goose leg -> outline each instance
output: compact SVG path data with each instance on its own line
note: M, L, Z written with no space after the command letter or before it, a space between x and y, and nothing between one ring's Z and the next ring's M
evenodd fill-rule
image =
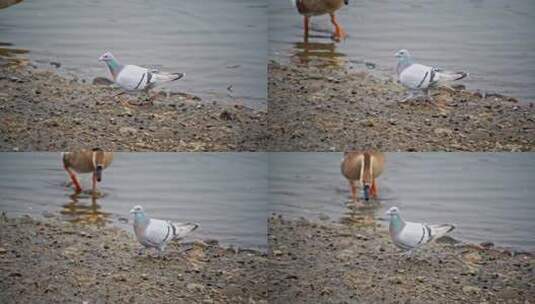
M96 175L97 174L93 173L92 180L92 194L94 198L96 195L96 186L97 182Z
M68 173L75 188L75 192L78 193L79 193L83 190L82 189L78 180L75 173L67 167L65 165L64 168L67 172Z
M333 38L335 41L339 41L345 38L347 35L345 31L343 29L338 23L336 19L336 17L334 13L331 13L330 15L331 19L331 23L333 24L335 28L335 32L333 36Z
M308 16L304 16L304 39L306 43L308 41L309 31L309 21L310 21Z
M372 182L371 188L370 191L371 196L375 199L379 198L378 197L378 191L377 184L375 178L374 178Z

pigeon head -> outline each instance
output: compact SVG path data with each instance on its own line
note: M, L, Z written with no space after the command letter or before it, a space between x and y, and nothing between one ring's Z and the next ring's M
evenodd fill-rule
M401 59L408 58L406 59L410 58L410 54L407 49L402 49L400 50L395 53L395 57Z
M107 62L115 60L115 59L111 52L110 53L109 51L105 53L99 57L99 61L102 61Z
M398 208L394 206L395 207L391 207L385 214L390 216L399 215L400 215L400 212Z
M137 205L133 207L130 211L130 213L135 214L140 214L144 213L143 207L139 205Z

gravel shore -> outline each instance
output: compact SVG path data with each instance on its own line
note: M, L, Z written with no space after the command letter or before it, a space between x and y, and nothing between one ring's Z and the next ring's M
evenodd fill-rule
M532 303L535 298L535 259L531 253L514 253L509 250L493 248L491 243L478 245L457 243L454 239L445 238L422 249L411 259L399 255L400 251L392 244L385 228L374 224L363 226L322 222L315 223L304 219L290 220L274 214L269 220L270 270L268 286L269 303Z
M50 70L37 69L30 64L24 65L2 65L0 69L0 151L62 151L93 147L116 151L249 151L264 150L267 136L266 112L253 110L240 105L234 105L204 102L197 97L183 93L165 94L161 93L151 102L144 94L114 96L122 90L111 88L105 80L97 78L96 84L87 84L77 79L68 79Z
M198 241L180 246L172 242L166 249L164 259L147 255L141 256L136 253L140 247L133 235L117 228L99 228L94 226L65 223L56 218L40 220L26 216L19 218L7 218L4 214L0 219L0 303L205 303L266 303L266 275L267 256L261 252L220 247L216 241Z
M465 91L460 85L456 89L440 88L431 91L434 101L429 103L423 100L400 102L406 95L405 89L391 79L381 79L364 71L357 71L338 66L310 66L294 63L283 65L272 60L268 67L269 127L271 140L268 147L272 151L339 151L369 148L390 151L535 151L535 110L532 104L521 103L512 97Z

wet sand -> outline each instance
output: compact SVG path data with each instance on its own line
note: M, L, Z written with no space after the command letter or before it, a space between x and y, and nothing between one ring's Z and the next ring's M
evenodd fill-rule
M30 65L5 65L0 68L0 131L0 151L63 151L91 147L99 147L106 150L121 151L255 151L264 149L266 140L266 112L253 110L240 105L234 105L204 102L200 98L184 93L160 94L151 102L145 94L114 96L122 90L112 88L104 81L98 81L94 84L87 84L75 78L67 79L50 70L37 69Z
M266 279L265 272L267 260L265 254L256 251L220 247L216 241L198 241L180 246L172 242L166 249L164 258L137 255L140 245L133 235L117 228L101 228L62 222L56 218L34 219L29 217L11 218L1 215L0 220L0 303L35 303L36 299L41 303L266 303Z
M454 89L440 88L431 91L434 101L415 100L400 102L407 94L404 88L392 79L382 79L363 71L352 70L338 66L318 66L293 63L283 65L271 60L268 75L270 151L343 151L349 149L371 148L388 151L535 151L535 110L532 104L522 104L512 97L466 91L461 85Z
M326 222L311 222L307 220L289 220L274 214L269 220L270 266L268 293L270 303L530 303L535 297L535 260L531 253L516 253L503 249L469 244L461 244L450 238L444 238L438 243L433 243L421 250L411 260L399 255L400 251L392 244L385 228L374 224L354 226Z

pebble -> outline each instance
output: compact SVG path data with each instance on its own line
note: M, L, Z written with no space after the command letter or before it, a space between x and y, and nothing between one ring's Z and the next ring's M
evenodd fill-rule
M137 129L130 127L122 127L119 129L119 133L124 136L125 135L135 135L138 131Z

